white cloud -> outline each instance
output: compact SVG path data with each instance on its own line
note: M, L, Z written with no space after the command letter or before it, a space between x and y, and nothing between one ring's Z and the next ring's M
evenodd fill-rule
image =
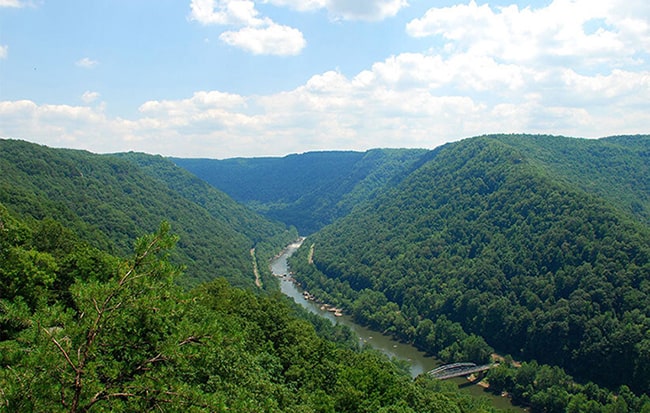
M8 55L8 46L6 45L0 45L0 59L6 59Z
M0 7L5 7L18 8L23 7L26 5L24 3L19 0L0 0Z
M202 24L207 25L211 24L226 25L249 26L258 26L264 22L258 18L259 13L255 8L255 3L251 0L192 0L190 18L197 21Z
M89 104L97 100L100 96L99 92L86 91L82 94L81 99L84 103Z
M78 67L87 68L89 68L87 69L93 68L99 64L99 62L88 57L84 57L76 61L75 63Z
M237 29L224 31L219 38L227 44L257 55L278 55L285 56L298 54L306 47L306 42L302 33L298 29L277 23L269 18L260 15L254 0L191 0L189 19L204 25L214 25L231 26ZM395 15L402 8L408 5L406 0L259 0L259 2L281 7L287 7L300 11L306 11L326 9L332 19L378 21Z
M266 0L263 2L272 4L276 6L283 7L288 7L294 10L305 12L306 11L311 11L326 8L330 0Z
M266 0L270 3L279 6L286 6L299 11L306 11L322 9L326 9L330 16L335 19L378 21L395 16L400 10L408 5L407 0L356 0L352 1L348 0Z
M141 105L139 109L140 112L149 116L165 117L169 118L181 116L195 115L203 111L217 109L227 109L231 110L246 107L246 99L240 95L215 91L201 91L193 94L192 98L173 101L148 101Z
M299 54L305 46L306 42L301 32L297 29L272 23L265 27L260 28L256 27L245 27L237 31L226 31L220 35L220 39L229 45L238 47L251 53L256 55L269 54L286 56Z
M343 0L328 0L326 7L333 16L342 18L346 20L365 20L376 21L395 16L402 8L408 5L407 0L357 0L353 1Z
M185 99L145 101L131 120L107 115L103 106L40 105L30 101L0 102L0 136L25 137L54 146L78 147L98 152L136 150L170 155L218 157L276 155L318 149L365 149L375 147L433 147L448 141L491 132L529 132L591 137L632 133L647 133L650 122L650 70L646 61L650 47L650 12L645 0L609 1L555 0L541 8L520 8L514 5L497 9L474 3L430 9L425 15L408 23L407 30L412 36L441 38L445 43L424 53L403 53L388 57L349 77L337 71L321 72L294 89L272 94L246 96L218 91L198 91ZM219 40L254 54L293 55L306 47L302 32L262 16L253 0L192 0L190 17L201 24L216 24L226 27ZM326 10L332 17L342 19L379 19L389 17L407 4L401 1L267 0L270 4L301 10ZM81 98L87 105L100 97L96 92L88 91ZM98 63L85 58L90 67Z
M650 9L646 3L628 2L621 0L601 1L579 0L555 0L545 7L535 9L528 7L520 9L515 4L507 7L491 8L488 4L478 5L472 0L467 4L431 9L421 18L412 20L407 26L406 31L414 37L438 36L448 42L444 51L456 53L465 52L475 55L491 56L496 59L522 63L552 64L559 62L587 67L607 62L620 62L626 59L631 61L636 54L645 52L650 46L650 27L648 20ZM597 27L586 30L587 26L594 25Z
M92 150L96 148L106 148L111 146L111 135L118 132L119 119L108 119L100 110L82 106L58 105L40 105L28 100L20 100L18 101L0 101L0 136L34 140L47 145L59 147L71 147Z
M586 74L562 67L527 67L501 62L488 56L474 56L468 52L447 57L431 54L407 53L389 57L350 78L337 71L328 71L314 76L298 88L274 94L245 96L217 91L198 91L186 99L143 102L135 119L109 117L102 107L55 105L38 105L30 101L0 102L0 136L23 137L54 146L78 147L98 152L136 150L170 155L218 157L280 155L292 152L323 149L365 149L373 147L433 147L448 141L491 132L523 132L595 137L613 134L646 133L650 118L647 103L650 99L650 72L616 69L607 74Z
M253 54L262 55L277 55L282 56L297 55L302 51L306 44L303 34L297 29L287 26L278 24L266 17L259 17L259 13L252 0L192 0L190 19L197 21L202 24L207 25L213 24L236 27L239 29L225 31L219 37L224 43L244 50Z

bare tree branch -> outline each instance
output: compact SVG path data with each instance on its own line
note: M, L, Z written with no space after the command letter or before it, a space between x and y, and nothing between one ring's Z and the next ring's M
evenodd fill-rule
M72 367L73 370L77 371L77 367L71 359L66 351L51 333L46 328L42 328L50 338L51 340L63 355L68 364Z
M98 401L116 397L131 397L137 394L127 392L107 393L103 390L95 394L85 406L80 406L83 387L83 377L85 373L85 368L91 356L91 351L96 340L105 325L105 319L122 307L123 301L113 304L114 299L120 294L126 284L135 279L146 276L143 274L137 274L136 270L141 266L148 255L153 254L161 249L159 244L163 236L159 233L152 237L142 252L136 254L134 259L120 278L116 286L101 300L97 300L94 296L91 301L96 313L91 325L87 331L85 340L77 349L77 365L72 361L69 354L48 330L44 329L52 341L74 372L74 390L72 399L69 406L69 412L74 413L87 410ZM144 362L138 369L144 369L147 365L164 360L163 354L159 354ZM68 404L64 396L64 390L62 386L61 395L61 405L67 408Z

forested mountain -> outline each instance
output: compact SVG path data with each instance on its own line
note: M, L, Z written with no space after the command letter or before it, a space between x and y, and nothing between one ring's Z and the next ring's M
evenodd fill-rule
M624 136L610 137L596 140L592 139L569 139L555 136L531 135L523 139L517 135L500 135L494 137L516 148L524 153L530 161L545 169L550 174L577 186L581 189L603 198L624 211L635 215L650 225L650 135Z
M79 151L56 150L17 141L0 141L0 398L0 411L106 411L369 412L495 412L488 402L458 392L452 385L421 377L415 381L377 352L359 349L346 332L328 323L319 324L319 334L280 293L260 294L230 287L225 279L248 285L241 276L251 269L248 248L284 236L297 235L248 211L160 157L137 154L101 156ZM135 234L157 219L170 219L180 236L173 235L165 221L152 234L135 239ZM183 275L182 265L194 278L203 273L212 280L189 290L178 286L191 275Z
M460 395L449 386L422 376L413 382L380 355L355 348L339 328L325 323L316 330L279 294L245 291L228 286L223 277L238 286L253 287L251 247L267 258L298 233L281 224L266 220L173 164L207 169L198 175L250 206L310 234L290 264L297 277L315 296L343 307L358 321L412 343L446 360L485 362L493 349L525 361L518 367L507 361L487 374L491 388L499 394L503 389L538 412L650 412L650 230L648 209L650 140L645 136L584 140L545 136L498 135L472 138L432 150L373 150L366 152L322 152L278 158L218 161L169 159L143 154L96 155L83 151L53 149L19 141L0 139L0 406L11 411L139 411L472 412L492 412L486 402Z
M227 195L194 175L177 166L167 158L146 154L129 152L114 155L128 160L138 165L143 171L165 183L171 190L205 209L220 222L225 223L239 234L245 235L255 249L255 257L258 263L258 268L264 284L268 282L274 284L275 280L267 267L266 263L282 248L299 237L295 228L286 229L286 225L278 221L272 221L253 211L249 208L235 201Z
M196 176L177 166L170 160L161 156L129 152L114 155L128 160L138 165L143 171L167 184L169 188L186 198L203 207L215 218L230 225L237 232L243 234L255 244L272 238L279 234L284 234L286 226L282 223L271 221L256 213L252 213L250 209L237 202L229 196L215 188ZM294 239L287 239L287 243Z
M241 158L221 160L172 158L173 162L189 171L239 201L270 218L296 226L301 234L310 234L338 218L346 215L357 205L370 198L385 186L394 185L425 161L428 151L422 150L375 149L365 152L312 152L280 158Z
M650 229L645 218L648 177L648 137L587 141L564 138L517 136L484 136L446 145L432 152L430 161L370 202L308 238L291 263L298 279L315 295L345 307L359 321L416 344L449 360L484 359L492 348L526 359L561 366L577 377L613 387L624 384L641 393L650 393ZM601 183L596 190L590 182Z
M254 277L249 250L260 241L286 236L291 239L296 236L286 230L283 224L273 223L238 205L221 193L164 160L151 156L124 155L120 157L94 154L83 151L53 149L21 141L0 140L0 202L23 219L38 221L44 226L43 231L54 231L61 227L67 231L71 231L94 247L116 254L123 254L130 249L137 236L155 230L161 221L168 220L180 236L179 246L174 253L174 261L187 267L184 283L193 284L226 275L235 285L253 285ZM141 163L149 165L141 168L134 162L137 158ZM284 242L277 238L277 248Z
M134 412L155 411L178 412L348 412L449 413L494 412L487 402L460 393L451 386L423 376L414 382L379 353L356 348L348 341L333 342L322 337L337 334L336 327L328 323L320 328L330 328L318 335L313 326L303 319L281 294L267 295L231 288L224 279L216 279L187 292L174 282L181 273L168 259L178 238L170 233L169 225L163 222L155 233L137 239L133 252L123 259L91 246L75 237L75 227L56 227L61 231L43 230L45 224L30 218L24 221L0 205L0 410L10 412ZM85 176L91 169L86 165L79 165Z

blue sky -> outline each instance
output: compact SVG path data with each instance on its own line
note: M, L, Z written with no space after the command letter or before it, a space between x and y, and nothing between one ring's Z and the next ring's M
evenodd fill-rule
M650 5L644 0L451 1L391 0L0 0L0 137L23 139L55 147L79 148L101 153L133 150L175 156L224 158L238 156L273 156L316 150L362 150L379 147L435 147L443 143L486 133L542 133L589 137L650 132Z

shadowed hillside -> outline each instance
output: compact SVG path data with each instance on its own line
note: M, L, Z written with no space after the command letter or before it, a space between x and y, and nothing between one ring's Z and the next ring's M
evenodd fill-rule
M171 158L174 162L234 198L268 217L297 227L301 234L310 234L348 213L356 206L370 198L385 186L393 185L422 163L428 152L424 150L409 150L377 149L364 152L314 152L277 158L243 158L220 160Z
M386 331L450 360L484 357L490 346L515 356L561 366L575 375L612 386L625 384L641 392L650 390L650 357L650 229L641 216L615 202L618 192L630 194L630 199L643 199L642 191L621 190L622 182L638 180L644 186L648 178L633 171L619 175L620 164L647 166L647 149L628 150L615 140L577 141L567 138L498 136L474 138L440 147L429 161L394 188L387 188L379 197L308 238L292 264L302 282L315 295L345 307L359 321L381 331ZM577 173L583 166L598 162L595 153L607 154L597 175ZM590 192L582 188L590 177L605 182L610 175L618 177L609 185ZM552 151L565 151L565 162L576 159L570 167L552 168L562 159L539 159ZM313 244L313 265L308 264L307 254ZM647 145L648 139L641 139L628 147ZM544 150L546 144L559 147Z
M96 155L84 151L53 149L20 141L0 140L0 202L10 210L27 220L39 221L50 219L60 223L94 246L113 253L122 254L129 250L139 234L152 231L164 220L169 220L180 236L179 247L175 251L175 262L187 266L187 277L182 281L191 284L224 276L238 285L252 284L254 279L249 251L259 240L282 236L286 231L283 225L271 223L249 210L243 208L195 178L170 163L155 167L159 177L153 176L132 162L116 156ZM206 199L205 205L199 205L189 195L193 191ZM183 194L173 184L182 182Z

